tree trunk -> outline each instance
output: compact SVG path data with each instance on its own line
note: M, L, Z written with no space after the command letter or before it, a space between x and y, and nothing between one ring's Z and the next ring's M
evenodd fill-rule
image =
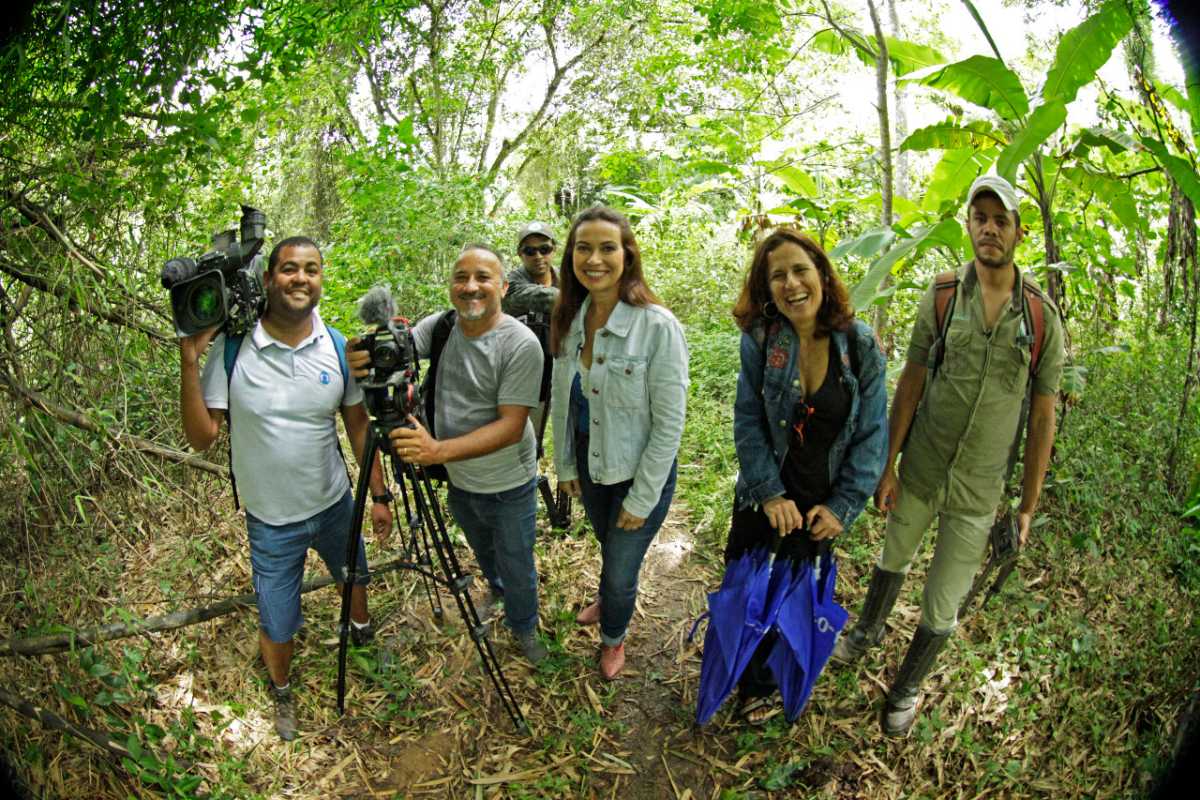
M867 0L877 45L875 55L876 71L877 106L880 138L879 155L882 179L881 186L881 226L890 227L893 222L893 199L894 183L888 98L888 76L889 56L886 42L874 0ZM876 331L884 331L887 326L887 302L875 306L874 327ZM881 292L892 284L890 273L884 276L880 284Z

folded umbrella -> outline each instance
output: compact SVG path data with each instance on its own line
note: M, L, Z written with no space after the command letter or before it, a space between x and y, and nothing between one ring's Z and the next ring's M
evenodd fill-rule
M798 718L808 699L817 679L831 655L837 635L848 619L848 613L832 599L836 582L836 565L831 552L828 548L815 562L804 562L794 571L790 585L779 605L775 622L779 635L767 661L780 687L786 719L791 722Z
M708 627L705 638L700 678L697 695L697 724L701 725L707 722L733 690L761 640L774 623L783 594L769 591L772 583L781 579L772 574L772 553L764 547L745 553L728 564L720 589L708 594Z

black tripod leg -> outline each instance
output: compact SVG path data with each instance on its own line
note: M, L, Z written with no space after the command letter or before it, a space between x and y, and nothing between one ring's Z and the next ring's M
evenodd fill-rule
M571 497L561 490L552 490L547 476L539 474L538 479L538 491L546 507L548 521L553 529L560 530L566 529L570 526ZM539 463L544 454L543 443L545 430L551 411L551 404L549 400L543 404L543 411L536 434L537 438L537 456Z
M430 480L422 471L419 476L410 466L408 473L415 487L414 495L419 514L426 519L431 538L448 585L452 592L469 634L479 653L484 671L490 679L514 725L520 732L528 732L528 726L492 646L487 627L482 623L469 593L472 577L463 572L454 550Z
M353 587L357 576L357 552L361 539L366 500L370 493L370 466L360 470L355 493L352 517L347 539L347 547L344 573L342 577L343 587L339 627L337 695L338 714L344 714L346 661ZM369 425L366 436L363 464L372 465L379 446L378 438L374 425Z
M557 525L555 502L554 495L550 485L549 477L539 474L537 486L538 492L545 506L548 518L552 527L558 528L562 526Z
M429 554L429 548L424 530L425 526L418 514L414 516L410 499L408 487L402 462L393 456L391 463L394 479L399 486L405 512L405 517L411 539L405 542L406 557L424 567L428 570L432 570L432 560ZM439 622L443 619L444 613L439 594L428 576L422 572L421 579L433 616Z

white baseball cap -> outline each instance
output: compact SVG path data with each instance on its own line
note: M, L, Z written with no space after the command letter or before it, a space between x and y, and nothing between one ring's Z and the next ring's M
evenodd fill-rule
M969 191L967 205L968 209L974 201L976 195L982 192L990 192L997 196L1008 211L1015 212L1019 210L1019 203L1015 189L1007 180L996 175L980 175L972 184Z

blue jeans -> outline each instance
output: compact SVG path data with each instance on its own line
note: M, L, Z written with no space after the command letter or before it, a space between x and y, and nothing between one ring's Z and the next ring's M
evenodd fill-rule
M448 507L455 520L464 533L474 553L484 577L495 594L503 596L507 626L517 635L534 631L538 623L538 581L533 552L536 529L537 497L537 476L524 485L497 493L477 493L459 489L451 483L448 490Z
M677 461L673 463L657 503L641 527L631 531L618 528L616 524L623 502L633 483L633 479L610 485L592 483L587 463L588 436L576 433L576 461L584 509L601 547L602 563L599 596L601 607L601 642L609 647L622 643L635 608L640 568L645 553L664 520L673 496L677 474Z
M327 509L304 520L284 525L272 525L260 520L247 511L246 522L250 547L253 584L256 592L260 626L271 641L282 644L291 640L302 623L300 592L307 552L310 547L316 550L337 582L343 582L347 541L353 514L353 498L348 490L340 499ZM355 583L364 585L370 581L364 543L359 538Z

